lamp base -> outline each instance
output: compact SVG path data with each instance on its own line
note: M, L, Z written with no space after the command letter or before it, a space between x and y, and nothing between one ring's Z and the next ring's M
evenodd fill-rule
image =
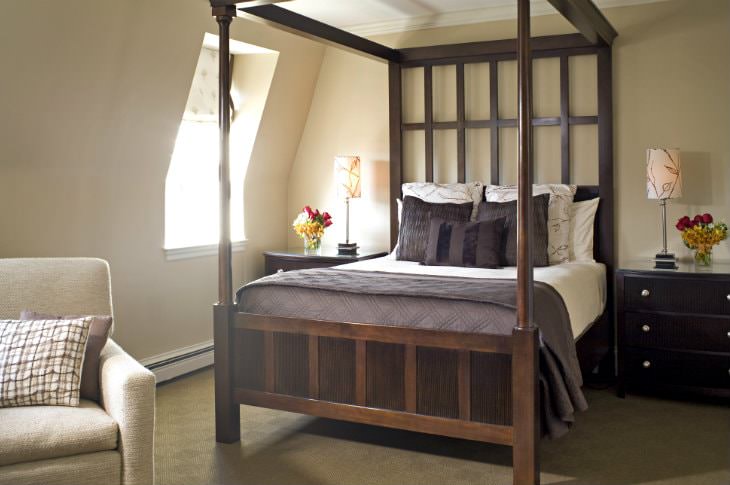
M358 255L358 248L357 243L338 243L338 255Z
M657 253L654 260L655 264L655 269L669 269L671 270L678 269L675 256L673 253Z

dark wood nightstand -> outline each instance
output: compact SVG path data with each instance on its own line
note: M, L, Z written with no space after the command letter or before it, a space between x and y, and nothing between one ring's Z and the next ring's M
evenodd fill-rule
M385 251L379 251L359 250L358 255L337 255L337 248L322 248L321 255L305 255L303 248L291 248L285 251L268 251L264 252L265 262L265 273L268 275L278 272L314 268L330 267L343 264L386 256L388 253Z
M690 393L730 398L730 264L715 263L710 269L698 270L692 265L680 264L679 270L653 270L650 263L638 263L618 270L616 275L619 393L622 398L627 390L649 390L671 395Z

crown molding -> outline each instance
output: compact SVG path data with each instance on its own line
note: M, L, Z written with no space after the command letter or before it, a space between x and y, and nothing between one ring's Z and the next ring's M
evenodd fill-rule
M471 24L517 18L517 9L514 0L501 0L500 2L485 8L459 11L442 14L430 15L363 24L359 24L340 27L343 29L360 36L366 37L385 34L444 27ZM669 0L596 0L597 5L602 9L662 2ZM556 14L556 10L545 0L531 1L531 16L538 16Z

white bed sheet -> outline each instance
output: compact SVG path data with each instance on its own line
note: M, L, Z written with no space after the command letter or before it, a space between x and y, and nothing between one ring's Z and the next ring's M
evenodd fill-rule
M594 262L570 262L546 267L534 268L534 280L547 284L554 288L562 298L567 308L574 338L578 339L603 312L606 302L607 285L605 264ZM443 266L425 266L415 262L395 260L387 256L338 266L343 269L365 271L476 278L495 279L517 279L516 267L508 267L496 269Z

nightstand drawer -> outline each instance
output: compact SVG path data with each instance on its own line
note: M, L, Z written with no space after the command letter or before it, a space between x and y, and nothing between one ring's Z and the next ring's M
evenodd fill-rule
M688 313L730 315L730 281L720 280L703 280L695 278L652 278L628 275L624 279L624 309L668 311Z
M668 385L730 389L730 354L721 354L665 351L657 350L627 348L627 363L628 381L646 386L659 385Z
M625 312L625 325L626 345L636 347L700 350L730 353L730 318L697 317L678 315L667 315L648 313Z

